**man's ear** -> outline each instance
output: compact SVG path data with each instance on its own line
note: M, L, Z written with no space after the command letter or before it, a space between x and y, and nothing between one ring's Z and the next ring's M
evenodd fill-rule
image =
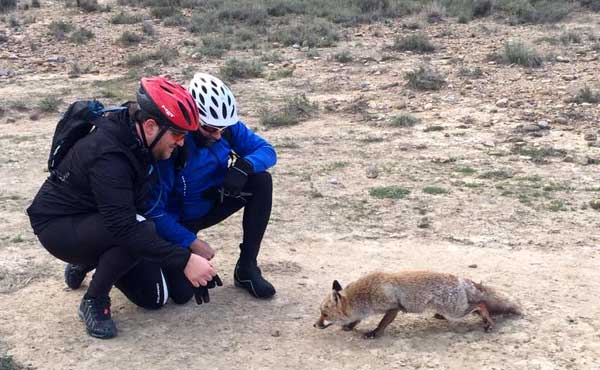
M342 289L341 285L340 284L337 280L334 280L333 282L332 289L337 292L341 291Z
M157 123L153 118L148 118L150 119L145 120L142 125L144 128L145 133L149 136L153 136L158 130L159 129L159 125Z

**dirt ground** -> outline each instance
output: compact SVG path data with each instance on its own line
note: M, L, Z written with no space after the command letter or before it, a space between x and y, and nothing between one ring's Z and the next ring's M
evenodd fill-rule
M600 369L600 206L599 104L566 102L586 85L596 88L600 63L589 34L600 35L600 15L581 14L553 26L513 26L487 19L460 25L453 19L424 28L439 50L426 56L398 51L392 59L382 57L396 35L411 32L401 27L402 20L348 30L350 37L333 48L319 50L320 58L309 58L302 48L279 48L285 60L266 67L270 70L293 66L293 76L273 81L262 79L239 80L233 84L243 120L276 146L279 161L273 169L275 205L259 259L264 273L278 289L275 299L259 302L232 285L232 274L241 233L239 214L200 235L217 249L216 266L225 286L212 291L210 304L169 305L157 312L138 309L116 290L112 291L114 317L120 336L106 342L88 337L75 312L84 290L66 290L62 276L64 264L48 255L33 235L24 211L44 180L47 154L58 113L38 114L31 110L5 109L0 121L0 354L35 369L422 369ZM456 273L498 287L519 299L526 314L521 318L499 318L496 331L485 333L477 316L458 322L437 321L430 315L400 315L379 340L363 340L361 334L377 325L375 316L349 333L334 327L319 331L311 326L318 317L318 305L337 278L343 285L373 270L394 271L416 269ZM90 20L107 14L78 14L57 3L42 2L42 8L31 10L38 21L19 31L6 28L10 40L0 45L0 68L15 72L0 76L0 100L7 102L32 101L58 93L64 102L96 96L100 83L126 75L127 67L112 55L126 54L112 42L116 34L106 22ZM505 41L516 37L531 42L544 36L558 37L568 29L582 35L582 42L565 45L540 43L535 48L570 62L551 61L536 69L490 63L485 55L500 50ZM270 129L259 124L259 108L278 105L283 97L303 93L319 106L319 113L299 125ZM67 42L48 42L47 25L66 11L70 21L92 26L97 36L84 51ZM426 59L446 77L446 87L434 92L413 91L405 86L404 74ZM184 68L216 73L223 60L196 62L183 49L178 64L160 68L184 84ZM401 199L375 197L371 189L394 185L411 191ZM90 62L96 71L76 78L67 78L68 61ZM395 127L389 122L403 111L421 119L415 127ZM184 32L157 27L163 38L177 40ZM341 65L332 56L346 49L355 60ZM475 78L464 77L458 70L479 68L482 75ZM32 39L43 46L34 53L27 46ZM136 83L129 81L122 88L133 93ZM105 57L92 57L98 51L105 51ZM67 59L56 63L57 54Z

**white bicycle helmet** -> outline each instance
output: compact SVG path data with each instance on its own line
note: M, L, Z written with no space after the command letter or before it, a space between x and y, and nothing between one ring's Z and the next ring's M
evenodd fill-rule
M211 75L204 73L196 73L190 82L188 90L194 99L200 111L200 118L201 124L221 128L227 127L235 124L239 121L237 112L235 99L230 89L219 79Z

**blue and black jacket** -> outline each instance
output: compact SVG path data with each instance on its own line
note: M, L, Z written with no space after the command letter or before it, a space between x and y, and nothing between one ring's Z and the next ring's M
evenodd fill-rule
M187 157L185 166L180 170L176 164L177 159L173 157L159 162L160 183L155 186L152 192L152 202L153 208L149 215L155 223L158 233L164 238L185 248L189 248L190 244L196 239L196 235L181 224L186 221L196 220L206 215L215 205L215 201L204 196L205 192L210 189L221 187L228 169L229 158L231 150L252 164L254 172L263 172L275 165L277 159L275 150L272 145L249 129L244 123L240 121L224 130L221 140L209 144L198 132L186 138L184 147Z

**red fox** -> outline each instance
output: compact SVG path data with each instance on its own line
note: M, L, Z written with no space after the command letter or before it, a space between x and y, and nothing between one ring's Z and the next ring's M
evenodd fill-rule
M490 314L511 314L522 315L519 306L492 288L472 281L449 274L424 271L408 271L397 273L388 273L376 272L363 277L343 289L336 279L333 283L333 290L320 305L321 316L314 326L323 329L335 323L341 325L344 330L350 331L363 319L371 314L386 313L375 329L366 333L365 338L374 338L382 335L385 329L396 317L399 311L410 313L419 313L429 310L436 312L435 318L450 319L462 318L475 311L483 318L485 331L493 330L494 324Z

